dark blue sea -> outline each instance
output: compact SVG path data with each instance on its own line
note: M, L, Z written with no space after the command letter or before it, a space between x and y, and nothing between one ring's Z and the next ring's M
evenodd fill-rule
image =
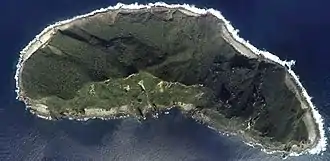
M26 111L24 105L16 100L14 75L19 51L45 27L52 23L100 8L115 4L119 1L103 0L2 0L0 6L0 137L0 161L108 161L112 160L133 161L272 161L281 160L280 157L265 154L256 148L251 148L242 143L238 138L224 136L183 116L177 110L172 110L170 115L165 115L156 120L152 119L139 123L133 119L104 121L98 120L83 122L78 122L65 120L56 122L39 119ZM297 61L294 70L300 77L303 84L313 98L313 101L325 118L327 133L329 124L330 106L330 1L326 0L203 0L197 1L191 0L167 1L167 3L184 3L193 4L201 8L214 8L220 10L227 19L231 21L234 26L240 30L240 35L259 48L268 50L284 59L293 59ZM326 151L323 155L306 155L287 159L298 161L316 160L321 161L330 161L330 151ZM131 3L136 1L120 1L126 3ZM153 2L144 0L139 3Z

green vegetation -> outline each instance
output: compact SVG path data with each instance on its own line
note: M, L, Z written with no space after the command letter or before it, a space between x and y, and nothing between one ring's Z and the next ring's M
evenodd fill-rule
M164 81L145 72L140 72L124 79L116 78L115 79L111 78L102 82L88 83L84 85L81 89L77 91L77 95L72 99L66 100L51 96L52 97L46 97L46 102L47 104L54 114L61 115L65 113L70 113L83 114L85 109L102 109L109 110L113 108L119 108L123 106L127 106L127 113L143 116L149 108L156 111L173 106L177 106L178 107L183 104L191 104L195 106L205 106L209 104L208 100L213 97L208 93L212 93L203 87L195 86L186 86L179 83L173 83Z

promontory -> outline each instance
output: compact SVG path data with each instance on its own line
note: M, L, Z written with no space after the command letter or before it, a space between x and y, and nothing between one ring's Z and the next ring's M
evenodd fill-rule
M184 114L217 130L236 134L246 141L256 145L260 145L268 152L279 152L287 154L295 154L304 153L320 147L324 144L324 132L322 123L306 92L289 65L282 63L268 55L256 52L249 43L241 41L229 24L219 13L212 10L201 10L183 5L150 4L146 6L122 5L98 11L54 24L47 28L39 35L22 51L16 75L18 99L25 103L29 110L41 117L55 120L63 118L82 120L90 118L106 118L134 117L142 120L174 107L180 109Z

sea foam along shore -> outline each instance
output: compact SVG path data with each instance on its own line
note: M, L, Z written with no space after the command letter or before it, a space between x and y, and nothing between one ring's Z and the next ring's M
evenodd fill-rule
M146 5L142 5L137 3L131 4L125 5L127 4L118 3L117 5L99 9L91 12L87 14L77 16L63 21L57 22L47 27L31 41L28 44L20 53L19 61L16 66L17 68L15 76L16 83L16 87L17 99L24 100L22 93L19 86L20 84L19 76L24 62L32 53L45 44L51 35L57 27L62 26L71 22L75 20L91 16L100 13L121 8L126 9L134 9L149 8L155 6L165 7L170 8L183 8L196 14L200 15L210 13L217 17L225 23L226 28L234 39L238 42L242 44L249 49L256 55L261 55L268 59L277 63L283 66L287 66L289 73L294 79L296 83L300 88L303 96L306 101L311 108L312 114L318 126L320 134L320 139L315 147L307 151L311 154L317 154L321 153L326 150L327 143L327 139L325 136L324 124L323 119L318 111L311 101L311 97L310 97L305 89L300 82L298 77L291 68L292 65L294 65L295 61L282 61L278 56L274 55L269 52L260 50L255 47L247 41L240 37L239 38L238 32L230 23L229 21L224 18L220 11L213 9L200 9L192 5L184 4L172 4L170 5L163 2L158 2L154 3L150 3ZM293 153L289 155L295 156L300 154Z

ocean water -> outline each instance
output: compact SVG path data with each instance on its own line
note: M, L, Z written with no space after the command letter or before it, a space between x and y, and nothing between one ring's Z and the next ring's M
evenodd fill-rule
M0 49L0 69L1 73L0 82L0 161L33 161L98 160L109 160L140 161L155 160L174 161L178 160L197 161L228 161L281 160L280 157L265 154L258 149L249 147L244 144L237 138L224 136L183 116L177 110L172 110L169 115L163 115L158 119L149 119L141 124L133 119L103 121L98 120L79 122L65 120L56 122L39 119L27 112L23 104L15 99L15 83L13 79L19 52L29 41L45 27L52 23L100 8L115 4L119 1L101 0L58 0L54 1L36 0L4 0L0 6L0 16L1 20L0 29L1 40ZM236 28L240 29L240 35L259 48L268 50L284 59L293 59L297 61L294 69L313 98L314 103L324 117L326 129L329 125L330 106L330 57L328 48L330 33L330 13L328 9L330 3L325 0L292 0L288 1L240 0L225 0L175 1L164 1L170 3L183 3L194 4L198 7L214 8L220 10L223 14ZM326 151L323 155L306 155L286 159L299 161L310 160L330 160L330 152ZM131 3L136 1L121 1L122 3ZM142 3L153 1L138 1Z

